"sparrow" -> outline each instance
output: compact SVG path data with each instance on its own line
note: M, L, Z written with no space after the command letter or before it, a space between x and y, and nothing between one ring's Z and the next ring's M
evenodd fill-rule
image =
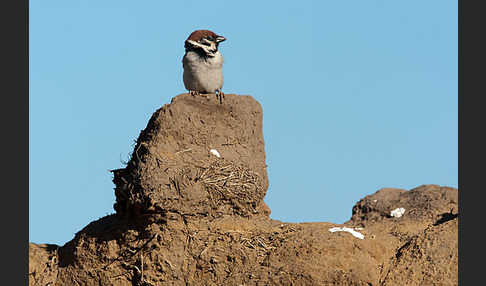
M183 80L185 87L191 95L208 94L214 93L221 103L224 96L222 92L223 80L222 66L224 60L222 55L218 50L218 45L227 39L208 30L196 30L189 35L185 42L185 53L182 60L183 68Z

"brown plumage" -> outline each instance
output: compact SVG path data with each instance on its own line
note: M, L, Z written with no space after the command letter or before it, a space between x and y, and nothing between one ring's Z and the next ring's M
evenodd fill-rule
M196 30L190 34L185 43L185 48L186 52L182 61L184 70L183 75L184 85L191 95L202 94L215 93L221 103L224 96L223 92L221 91L224 81L222 72L223 58L218 49L219 44L227 39L218 35L211 31L207 30Z
M196 30L190 34L186 41L189 40L195 41L198 42L203 38L208 37L210 36L214 38L218 37L218 35L213 32L209 30Z

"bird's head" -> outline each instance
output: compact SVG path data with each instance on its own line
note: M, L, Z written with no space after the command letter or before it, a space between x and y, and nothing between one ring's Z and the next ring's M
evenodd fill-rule
M192 32L185 42L185 47L186 51L195 51L201 53L206 56L210 57L214 57L218 49L218 44L226 40L226 38L218 35L211 31L207 30L197 30Z

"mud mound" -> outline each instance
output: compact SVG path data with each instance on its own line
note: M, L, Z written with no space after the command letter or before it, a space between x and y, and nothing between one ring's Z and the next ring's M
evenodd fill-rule
M154 113L145 130L141 132L130 160L124 169L114 170L114 177L116 202L114 207L118 214L134 214L174 212L192 216L204 216L217 217L227 214L231 215L238 214L246 217L254 215L269 215L269 209L263 201L268 187L262 126L262 109L258 102L248 96L226 95L224 104L220 104L213 98L197 97L184 94L174 98L170 105L165 105Z
M352 217L350 221L355 224L359 224L366 225L370 223L382 221L393 217L392 212L403 207L404 214L404 218L419 221L437 221L443 217L445 213L457 212L458 198L458 193L456 189L448 187L443 187L436 185L423 185L408 191L402 189L386 188L377 191L375 194L367 196L359 201L352 209Z
M116 213L92 222L76 234L74 238L62 247L30 244L29 285L123 285L457 285L457 189L432 185L424 185L409 191L397 189L383 189L359 201L354 207L351 219L343 225L328 223L285 223L268 218L270 211L263 201L268 185L262 129L262 108L251 96L227 95L222 105L213 97L204 98L183 94L174 98L171 103L156 111L139 137L130 160L125 168L114 170L116 202L114 206ZM338 226L341 231L331 232Z

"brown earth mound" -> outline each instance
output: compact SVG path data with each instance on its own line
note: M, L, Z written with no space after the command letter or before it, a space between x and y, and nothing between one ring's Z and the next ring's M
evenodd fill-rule
M409 191L398 189L383 189L359 201L354 207L351 219L343 225L328 223L284 223L269 218L270 211L263 201L268 185L262 129L262 108L251 96L226 95L222 105L213 97L191 96L183 93L154 113L145 130L141 132L130 160L125 168L114 170L116 202L114 206L116 213L93 222L77 233L74 238L63 246L30 244L29 259L29 285L457 285L457 267L458 189L432 185L424 185ZM330 232L335 226L361 233L363 239L345 231ZM393 211L401 208L403 213L393 216Z

